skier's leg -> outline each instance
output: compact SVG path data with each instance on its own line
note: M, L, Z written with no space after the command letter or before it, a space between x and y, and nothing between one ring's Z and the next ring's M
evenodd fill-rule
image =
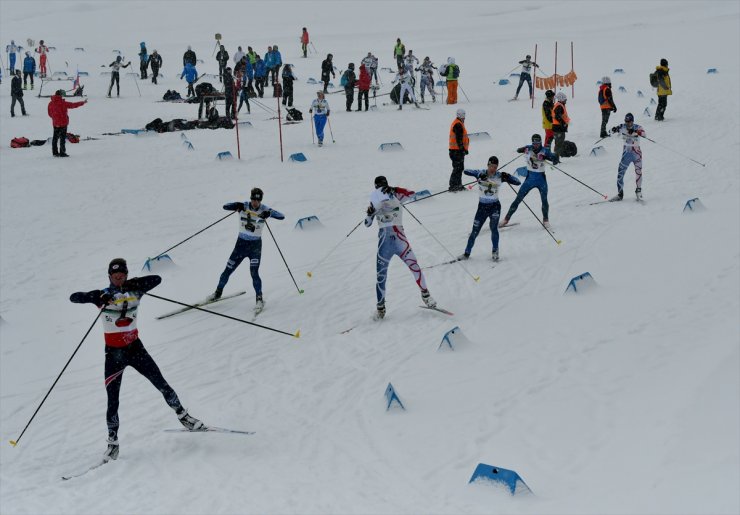
M129 353L129 364L143 376L150 381L153 386L162 394L166 402L172 409L177 411L183 408L176 393L166 381L156 363L146 350L141 342L138 338L126 348Z
M482 227L483 222L487 216L486 211L487 205L479 202L475 216L473 226L464 252L466 255L470 255L476 239Z
M421 290L427 290L425 279L414 253L405 235L400 227L394 226L392 229L395 236L395 253L402 259L409 269L414 277L415 281Z
M548 187L545 175L543 174L536 174L542 176L538 178L536 187L539 191L541 199L543 221L549 221L549 205L547 196L548 194Z
M119 396L122 380L122 375L127 365L126 360L126 348L117 348L105 346L105 353L104 378L104 384L106 389L107 399L106 421L109 434L115 437L119 428L119 419L118 415L119 401Z
M534 187L534 179L531 179L529 174L522 185L519 189L517 193L516 197L512 203L505 217L508 221L510 219L516 210L517 210L518 206L531 189Z
M223 290L228 281L230 276L238 266L239 266L246 256L246 240L239 238L228 260L225 268L220 277L217 289Z
M525 75L524 73L520 73L520 77L518 85L516 90L515 97L516 98L517 98L523 85L525 81Z
M632 161L634 165L635 169L636 179L636 188L641 189L642 179L642 156L641 151L636 151Z
M500 202L494 202L488 206L490 206L487 212L487 216L490 217L489 226L491 231L492 247L492 251L498 251L499 247L499 236L498 225L500 217L501 210L501 206Z
M630 152L624 152L621 159L618 167L618 171L617 186L618 192L622 192L623 190L624 175L631 161Z
M388 268L391 258L395 254L392 241L389 232L391 228L384 228L379 231L378 247L376 259L376 299L378 305L384 305L385 300L387 273Z
M255 292L258 297L262 295L262 282L259 273L259 268L261 260L262 239L257 240L252 240L248 242L247 251L247 256L250 260L250 273Z

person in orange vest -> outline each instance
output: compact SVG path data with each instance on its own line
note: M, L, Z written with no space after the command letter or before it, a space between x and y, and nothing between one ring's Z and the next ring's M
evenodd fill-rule
M469 138L464 124L466 113L464 109L457 109L456 116L450 127L449 134L449 155L452 162L452 172L449 181L449 192L455 192L464 190L462 183L462 175L464 168L464 157L468 154L469 144Z
M567 132L570 121L566 107L567 97L562 91L557 93L555 98L556 100L552 112L552 128L554 135L554 150L558 157L562 155L564 148L565 136Z
M542 105L542 125L545 132L545 141L544 146L549 149L553 139L552 122L552 110L554 106L553 100L555 96L554 91L548 89L545 93L545 99Z
M606 130L606 126L608 122L611 112L618 112L614 102L611 85L611 78L605 75L602 79L602 83L599 87L598 96L598 101L600 106L602 117L600 135L601 139L609 136Z

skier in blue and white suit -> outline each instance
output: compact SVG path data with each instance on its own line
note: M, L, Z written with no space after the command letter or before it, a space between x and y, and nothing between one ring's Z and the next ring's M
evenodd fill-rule
M410 199L415 193L402 188L389 186L387 180L384 176L377 176L374 182L375 188L370 197L370 202L365 220L366 227L370 227L376 217L379 225L376 270L377 274L376 287L377 307L376 320L385 317L385 289L388 267L393 256L398 255L404 262L412 273L417 284L421 291L421 296L425 305L432 308L436 306L436 301L430 296L423 274L404 232L402 225L402 201Z
M220 277L218 285L214 293L210 296L208 300L216 300L220 298L230 276L245 258L249 258L252 281L256 296L256 303L255 310L261 311L264 305L262 293L262 284L259 272L262 244L261 235L267 219L271 217L280 220L286 218L283 214L262 203L263 191L259 188L252 188L249 202L234 202L223 205L223 210L239 211L239 232L237 241L224 270Z
M555 164L559 164L559 157L548 149L542 146L542 137L538 134L534 134L531 139L532 144L517 149L517 153L523 153L527 163L526 167L527 171L526 179L520 188L506 215L504 221L499 225L504 226L508 224L511 218L521 202L531 189L535 188L539 190L541 198L543 220L543 224L549 228L549 205L547 197L548 189L544 167L546 159Z
M501 206L498 196L498 188L505 182L515 185L522 184L518 179L505 172L497 172L499 161L497 156L491 156L488 161L487 170L464 170L464 174L476 178L479 190L479 201L472 228L464 254L459 258L464 259L469 258L476 239L486 220L490 219L489 225L491 230L492 246L492 259L497 262L499 258L499 235L498 226L501 210Z
M327 119L330 115L330 108L323 91L319 90L317 93L317 98L313 100L309 111L312 115L318 140L318 146L322 147L324 136L324 128L327 122Z
M641 187L642 181L642 154L639 142L639 138L646 135L643 127L634 123L634 116L630 113L625 114L625 123L616 126L611 129L611 133L617 133L624 138L623 152L618 169L618 177L617 182L618 194L610 200L622 201L623 195L624 175L630 163L634 164L636 179L636 188L635 193L638 200L642 199Z

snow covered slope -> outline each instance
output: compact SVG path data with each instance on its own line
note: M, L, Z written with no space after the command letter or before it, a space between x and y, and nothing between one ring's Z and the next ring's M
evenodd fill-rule
M738 57L740 9L737 2L377 2L369 3L0 2L0 41L47 40L51 71L84 71L89 104L70 112L70 131L101 139L68 146L69 159L53 159L49 146L10 150L13 136L42 139L52 135L46 100L26 91L27 117L9 118L9 81L4 73L0 99L0 432L5 442L18 435L95 317L94 308L69 303L69 293L105 286L107 261L122 255L136 274L146 260L223 216L222 203L247 198L252 186L264 189L265 202L288 216L269 225L301 288L299 295L269 235L265 234L261 272L267 306L257 322L302 336L297 339L199 312L156 321L175 305L145 297L138 321L143 342L192 414L213 425L256 431L255 435L165 433L179 424L153 387L133 370L126 372L121 395L121 457L115 462L67 483L59 477L93 464L106 447L102 330L95 327L17 447L0 444L0 512L7 513L739 513L740 362L739 341L740 258ZM456 107L466 108L468 131L488 131L493 139L472 144L466 167L482 168L491 154L505 162L541 128L540 103L508 102L516 85L496 85L538 43L537 59L546 74L554 73L554 41L560 46L558 73L570 70L569 42L575 45L575 98L566 90L578 156L562 161L562 169L606 195L614 194L621 142L605 140L606 155L588 157L599 128L596 80L611 74L618 108L613 125L630 111L659 145L643 141L645 205L632 201L634 171L627 171L625 202L588 206L600 197L557 170L548 171L551 222L562 244L557 246L523 205L501 237L501 262L492 268L488 231L482 232L466 267L481 280L476 283L458 264L433 268L425 273L431 292L455 317L419 310L419 291L398 259L390 267L386 320L373 323L376 230L359 227L320 268L315 266L363 217L374 176L384 173L392 185L441 191L449 180L448 132ZM297 74L296 105L306 115L322 59L331 52L340 71L372 50L386 68L397 36L420 58L429 55L437 66L453 55L461 68L461 105L431 104L429 111L381 106L367 113L344 112L342 94L329 95L334 143L313 147L308 122L283 127L284 151L306 153L307 163L280 162L274 98L266 98L245 117L254 127L241 127L242 160L216 161L218 151L237 152L234 130L196 130L185 133L196 150L186 151L179 134L100 136L124 128L140 128L153 119L194 118L198 106L157 102L167 88L185 92L179 65L187 44L205 61L198 70L214 74L213 38L220 31L228 52L251 44L259 54L276 43ZM230 218L169 253L176 264L153 294L183 301L198 301L213 290L236 239L236 222ZM404 225L422 267L450 259L427 229L455 254L462 252L478 201L475 192L441 195L408 207L426 227L407 216ZM106 100L108 67L116 49L135 62L140 40L164 56L160 86L122 75L122 98ZM479 461L518 471L536 495L515 498L487 484L466 484ZM663 56L669 60L674 89L663 124L642 115L651 98L648 75ZM221 314L249 318L254 301L247 266L240 267L225 292L247 289L248 294L212 307ZM570 277L589 271L599 286L584 296L562 296ZM443 334L458 325L468 339L453 351L436 350ZM391 381L408 410L385 412L383 392ZM306 25L319 52L302 60L298 39ZM324 227L310 232L293 229L298 217L318 215ZM684 203L697 196L708 210L682 215ZM380 153L380 143L401 141L405 152ZM539 216L540 200L532 194L525 200ZM514 194L504 190L502 202L506 210ZM384 93L392 76L383 71Z

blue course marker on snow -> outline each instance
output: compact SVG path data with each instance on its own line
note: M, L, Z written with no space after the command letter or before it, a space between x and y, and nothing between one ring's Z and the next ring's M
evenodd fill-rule
M694 198L687 201L683 209L683 213L688 213L704 211L707 209L700 200L699 198Z
M718 72L717 68L710 68L707 70L707 74L717 74Z
M309 215L311 216L301 218L297 221L294 227L296 229L303 229L301 230L307 229L321 227L320 219L315 215Z
M391 151L400 151L404 150L403 147L400 142L391 142L387 143L383 143L379 146L379 150L384 152Z
M531 494L531 490L518 473L514 471L481 463L479 463L468 483L472 483L478 480L485 480L504 485L507 487L512 495L522 494L526 493Z
M606 150L605 147L600 145L600 146L595 147L591 150L590 155L591 156L597 157L606 154Z
M584 273L572 278L569 283L564 293L568 293L570 290L574 293L580 293L597 285L595 281L589 272Z
M393 401L396 401L399 406L404 410L406 410L402 403L395 390L391 383L389 382L384 395L385 395L387 402L387 406L386 411L390 410Z
M618 74L625 74L624 69L620 68L616 68L613 73Z
M506 85L510 84L510 81L507 79L501 79L498 81L498 85Z
M460 332L459 326L455 326L454 328L446 332L443 337L438 348L439 351L446 343L450 350L454 350L454 342L455 338Z
M217 159L222 160L228 160L233 159L233 156L230 151L225 151L223 152L219 152L217 155Z
M306 156L302 153L294 153L289 156L289 160L296 162L303 162L307 161L307 160Z

